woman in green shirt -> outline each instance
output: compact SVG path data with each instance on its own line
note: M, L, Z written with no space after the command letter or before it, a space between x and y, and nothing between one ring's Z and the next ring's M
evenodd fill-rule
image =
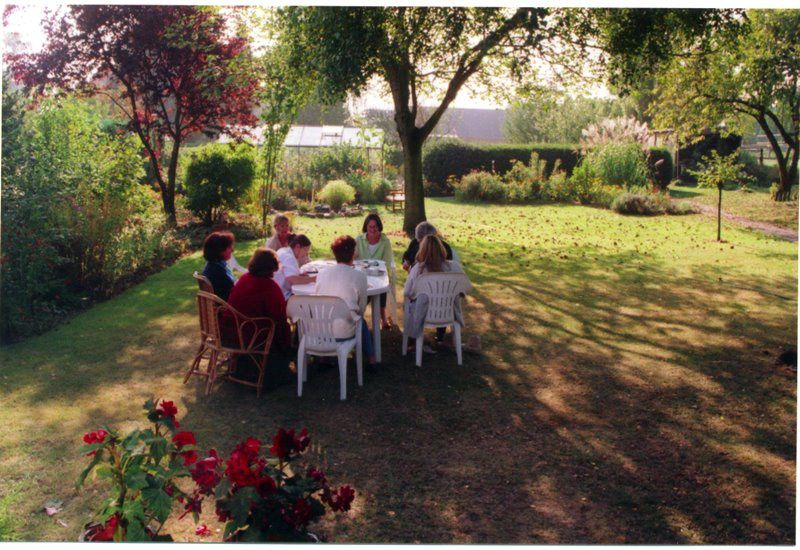
M385 263L390 282L390 291L391 299L390 306L392 319L396 319L395 274L394 256L389 238L383 234L383 224L378 214L372 213L365 218L362 228L362 234L356 237L356 250L357 258L364 260L381 260ZM387 293L380 294L380 311L382 328L388 328L391 324L386 315Z

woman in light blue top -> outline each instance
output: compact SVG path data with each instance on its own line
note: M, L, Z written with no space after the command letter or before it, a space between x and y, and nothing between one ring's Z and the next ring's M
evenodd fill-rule
M365 260L382 260L385 264L390 282L390 293L391 299L390 306L392 319L396 319L395 274L394 256L391 247L390 239L383 233L383 225L379 215L372 213L366 217L362 227L362 234L356 237L356 254L358 259ZM387 293L380 294L380 311L382 328L388 328L391 324L386 314L387 298Z

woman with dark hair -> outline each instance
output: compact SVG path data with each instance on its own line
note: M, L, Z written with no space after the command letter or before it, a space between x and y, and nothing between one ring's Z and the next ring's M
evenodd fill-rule
M202 274L210 280L215 294L223 300L227 300L235 282L234 276L227 262L232 257L235 240L232 233L225 231L212 232L206 237L203 247L203 255L207 263Z
M389 239L383 232L383 224L377 213L371 213L365 218L362 228L362 234L356 237L356 257L361 260L384 260L390 281L390 289L392 317L396 319L395 274L394 257ZM391 325L386 315L387 293L380 294L380 307L381 323L383 328L387 328Z
M362 331L362 343L364 352L367 357L367 364L372 366L375 362L372 339L367 325L363 318L364 311L367 304L368 281L365 273L354 269L353 263L356 247L356 242L351 236L340 236L331 244L331 249L337 261L337 265L321 270L316 280L315 294L338 297L346 302L354 317L362 317L361 326L354 329Z
M314 282L315 278L307 275L302 275L300 271L300 266L308 262L309 253L311 245L311 241L304 234L298 235L291 235L288 241L288 245L277 250L277 257L280 265L279 270L275 275L276 282L281 286L285 299L288 299L292 294L291 286L294 284L305 284Z
M273 279L274 274L278 269L279 265L275 252L265 248L257 248L248 264L248 272L242 275L231 291L228 302L232 307L247 317L267 317L273 320L275 324L275 333L272 346L282 350L288 350L290 346L290 331L286 314L286 303L281 288ZM244 338L253 337L251 333Z

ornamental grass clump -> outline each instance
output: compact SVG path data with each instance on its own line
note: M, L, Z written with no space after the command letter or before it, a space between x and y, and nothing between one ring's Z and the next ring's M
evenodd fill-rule
M355 199L356 193L353 187L343 180L332 180L327 183L317 195L318 200L329 205L335 211L339 212L344 204L352 204Z
M183 503L188 511L194 511L195 522L198 518L191 496L181 490L175 482L180 478L190 476L189 466L198 461L194 433L187 431L176 432L180 425L176 418L178 410L171 401L155 401L151 399L143 406L153 427L142 430L137 429L124 436L108 427L84 435L82 452L92 460L79 477L76 487L80 488L91 471L99 478L111 479L113 493L99 512L100 522L87 525L83 536L86 541L131 541L172 540L170 536L160 534L161 528L170 514L175 501Z

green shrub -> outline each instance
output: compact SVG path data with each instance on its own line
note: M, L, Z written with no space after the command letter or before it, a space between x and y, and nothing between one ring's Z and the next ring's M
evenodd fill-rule
M505 175L512 167L512 161L527 162L534 151L546 164L546 171L548 175L554 172L558 167L570 173L579 160L578 145L538 144L498 145L477 145L469 144L457 139L445 138L432 141L423 148L423 175L428 182L427 189L429 193L449 194L447 180L450 175L458 179L473 171L489 171Z
M591 150L587 153L573 173L573 179L583 182L598 179L604 184L621 186L629 190L633 188L645 188L648 184L648 167L646 157L640 145L636 143L608 143Z
M504 200L506 196L503 181L497 175L487 172L476 172L465 175L460 181L455 188L455 196L457 200L466 202L469 201L477 201L494 202Z
M618 196L613 202L611 206L612 209L622 214L639 215L660 215L664 214L677 215L691 214L696 212L696 208L690 204L685 202L672 202L667 195L662 193L643 192L633 193L626 192Z
M647 157L649 170L652 178L657 188L661 190L666 190L672 179L674 169L673 156L669 149L662 147L654 147L649 149ZM661 164L657 165L660 160Z
M144 175L138 138L124 133L109 133L104 130L100 115L85 102L69 98L45 101L25 117L5 109L14 105L3 91L4 130L7 116L17 116L18 131L4 134L3 150L20 152L4 157L2 195L2 282L0 301L3 341L15 340L45 330L83 303L82 298L107 296L129 280L131 275L145 271L174 257L180 245L172 242L174 234L165 228L158 194L141 182Z
M363 151L358 148L348 145L337 145L337 146L321 148L312 154L308 160L307 175L314 180L323 181L342 179L349 173L358 170L367 171L369 167Z
M189 210L201 217L209 225L220 216L222 209L236 210L253 184L256 163L254 149L251 145L243 143L238 145L222 144L209 144L197 149L191 156L185 174L185 193Z
M271 207L276 210L285 211L293 210L296 206L298 200L285 188L276 187L272 189L271 200Z
M767 188L780 179L779 173L777 165L761 165L755 155L746 151L740 151L739 160L744 166L744 171L752 178L755 184L759 187Z
M356 194L355 201L361 203L374 204L383 202L386 196L394 185L388 180L375 173L366 173L360 170L349 173L344 180L355 189Z
M351 204L355 199L355 189L343 180L332 180L327 183L317 195L317 199L322 202L329 205L334 211L339 211L344 203Z

